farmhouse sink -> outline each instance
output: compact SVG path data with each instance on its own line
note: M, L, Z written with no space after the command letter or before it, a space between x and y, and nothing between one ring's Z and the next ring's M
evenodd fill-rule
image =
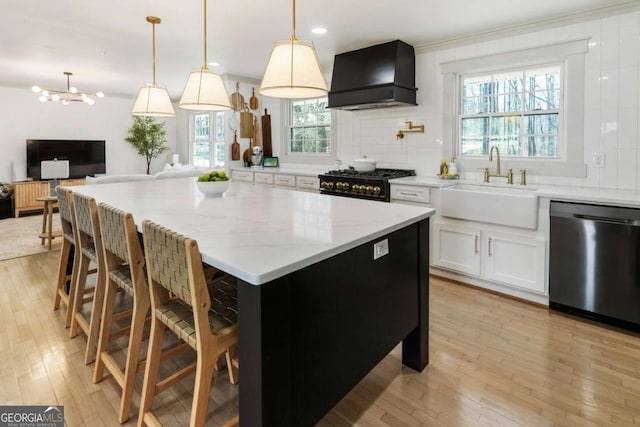
M461 219L529 229L537 229L538 203L538 198L535 188L520 187L516 188L499 186L464 184L459 184L441 189L441 207L440 212L442 216Z

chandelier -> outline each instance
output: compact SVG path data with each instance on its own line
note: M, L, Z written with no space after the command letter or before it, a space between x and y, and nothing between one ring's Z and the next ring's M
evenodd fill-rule
M53 101L58 102L62 102L62 104L67 105L71 102L83 102L90 105L94 105L95 101L92 97L104 98L104 93L102 92L93 93L79 92L77 88L70 86L70 78L73 74L70 72L63 72L67 80L67 89L63 90L43 89L36 85L32 87L32 91L40 94L39 99L42 102Z

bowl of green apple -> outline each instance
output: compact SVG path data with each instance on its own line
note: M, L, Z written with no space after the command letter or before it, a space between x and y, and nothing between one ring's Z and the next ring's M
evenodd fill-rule
M231 180L224 171L213 171L205 173L198 178L196 183L199 191L203 193L207 197L220 197L228 188Z

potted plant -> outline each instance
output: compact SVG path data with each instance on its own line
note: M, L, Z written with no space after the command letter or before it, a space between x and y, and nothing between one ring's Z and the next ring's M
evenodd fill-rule
M152 159L157 157L170 148L166 144L167 140L166 136L166 132L164 128L165 122L157 123L153 117L145 117L135 116L133 124L128 132L129 136L125 140L131 144L136 149L138 154L145 156L147 166L146 173L150 175L150 164Z

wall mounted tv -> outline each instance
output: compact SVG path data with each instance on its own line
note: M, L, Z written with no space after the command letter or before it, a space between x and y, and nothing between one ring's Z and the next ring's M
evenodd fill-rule
M45 160L69 160L69 178L83 178L89 175L102 174L106 173L105 152L105 140L56 140L26 139L27 161L27 177L38 180L41 179L41 162Z

